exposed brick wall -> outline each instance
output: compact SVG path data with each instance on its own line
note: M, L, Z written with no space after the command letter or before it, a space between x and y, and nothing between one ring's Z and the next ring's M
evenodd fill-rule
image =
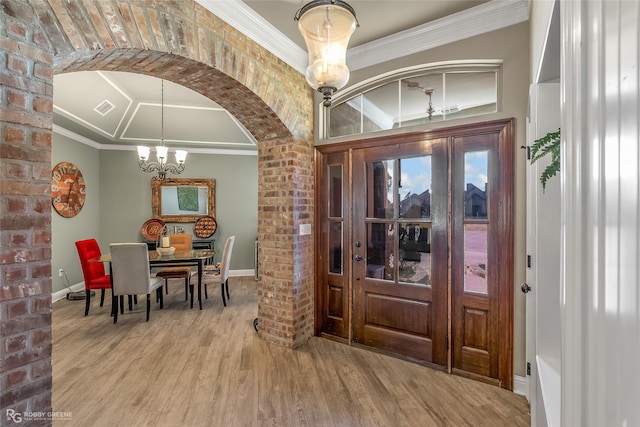
M3 1L4 13L0 12L0 122L0 424L4 424L7 408L19 411L51 411L51 346L51 301L50 226L51 222L50 191L50 165L51 151L53 52L42 32L31 25L36 19L28 5L23 2L7 3Z
M0 30L2 49L0 60L0 154L2 181L0 196L0 229L2 287L0 291L1 332L0 407L21 410L46 411L51 406L50 249L50 176L53 73L85 70L108 70L136 72L173 81L209 97L232 113L256 138L259 144L259 195L258 200L259 242L261 250L259 292L260 334L265 340L293 348L313 335L313 236L297 236L299 224L313 222L313 123L312 92L302 75L191 0L148 0L130 1L2 0L0 11Z
M260 274L259 303L260 335L266 340L290 347L295 347L313 335L313 235L300 236L297 232L301 224L311 224L313 220L313 171L307 167L313 160L313 144L291 138L261 142L259 146L258 172L259 186L258 208L260 213L258 221Z

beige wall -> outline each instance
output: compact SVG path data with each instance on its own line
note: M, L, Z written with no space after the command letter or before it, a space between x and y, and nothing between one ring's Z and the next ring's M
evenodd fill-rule
M391 131L385 133L401 133L455 126L461 124L515 117L516 148L515 153L515 252L514 256L515 264L514 287L515 302L514 307L514 375L525 376L526 372L525 337L525 299L520 290L520 284L525 281L525 263L526 214L525 173L526 159L524 153L518 147L526 144L526 118L530 70L529 23L526 22L499 30L384 63L364 69L352 71L348 86L338 93L344 93L352 86L376 76L406 67L443 61L456 60L495 59L503 61L502 85L502 110L496 113L475 117ZM321 102L321 97L316 96L316 106ZM326 144L328 141L321 141L317 145ZM316 125L316 140L318 140L318 130Z

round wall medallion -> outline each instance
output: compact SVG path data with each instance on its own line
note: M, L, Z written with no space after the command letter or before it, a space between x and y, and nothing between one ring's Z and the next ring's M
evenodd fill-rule
M86 196L85 182L81 172L76 165L70 162L61 162L52 168L51 191L51 197L52 205L57 213L66 218L74 217L80 212L84 205Z

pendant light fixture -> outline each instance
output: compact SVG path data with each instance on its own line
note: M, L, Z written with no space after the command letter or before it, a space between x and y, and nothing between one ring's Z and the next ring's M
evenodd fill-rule
M306 71L306 80L311 87L323 94L324 100L323 105L327 107L331 105L331 97L338 90L345 86L348 81L350 72L346 64L346 52L350 38L359 25L353 8L344 1L336 0L314 0L305 5L297 11L294 18L298 23L298 27L305 41L309 57L309 64Z
M158 171L158 176L152 179L165 181L167 172L174 174L179 174L184 171L187 154L186 150L176 150L175 155L177 164L167 163L168 153L168 148L164 143L164 80L161 80L161 145L156 147L157 162L148 162L150 152L150 148L145 146L138 146L137 148L139 159L139 166L142 171L147 172L153 172Z

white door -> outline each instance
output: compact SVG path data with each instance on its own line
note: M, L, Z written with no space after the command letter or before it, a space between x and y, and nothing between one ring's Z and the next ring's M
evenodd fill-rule
M549 163L549 158L544 158L527 167L527 264L526 283L531 289L527 294L527 336L526 340L529 371L529 398L531 406L532 425L537 426L559 425L560 415L561 337L560 303L561 259L561 243L560 176L555 176L548 180L544 189L540 182L541 173ZM560 86L556 83L531 85L530 94L530 111L531 115L527 130L527 143L531 147L536 140L551 132L557 131L560 124Z

